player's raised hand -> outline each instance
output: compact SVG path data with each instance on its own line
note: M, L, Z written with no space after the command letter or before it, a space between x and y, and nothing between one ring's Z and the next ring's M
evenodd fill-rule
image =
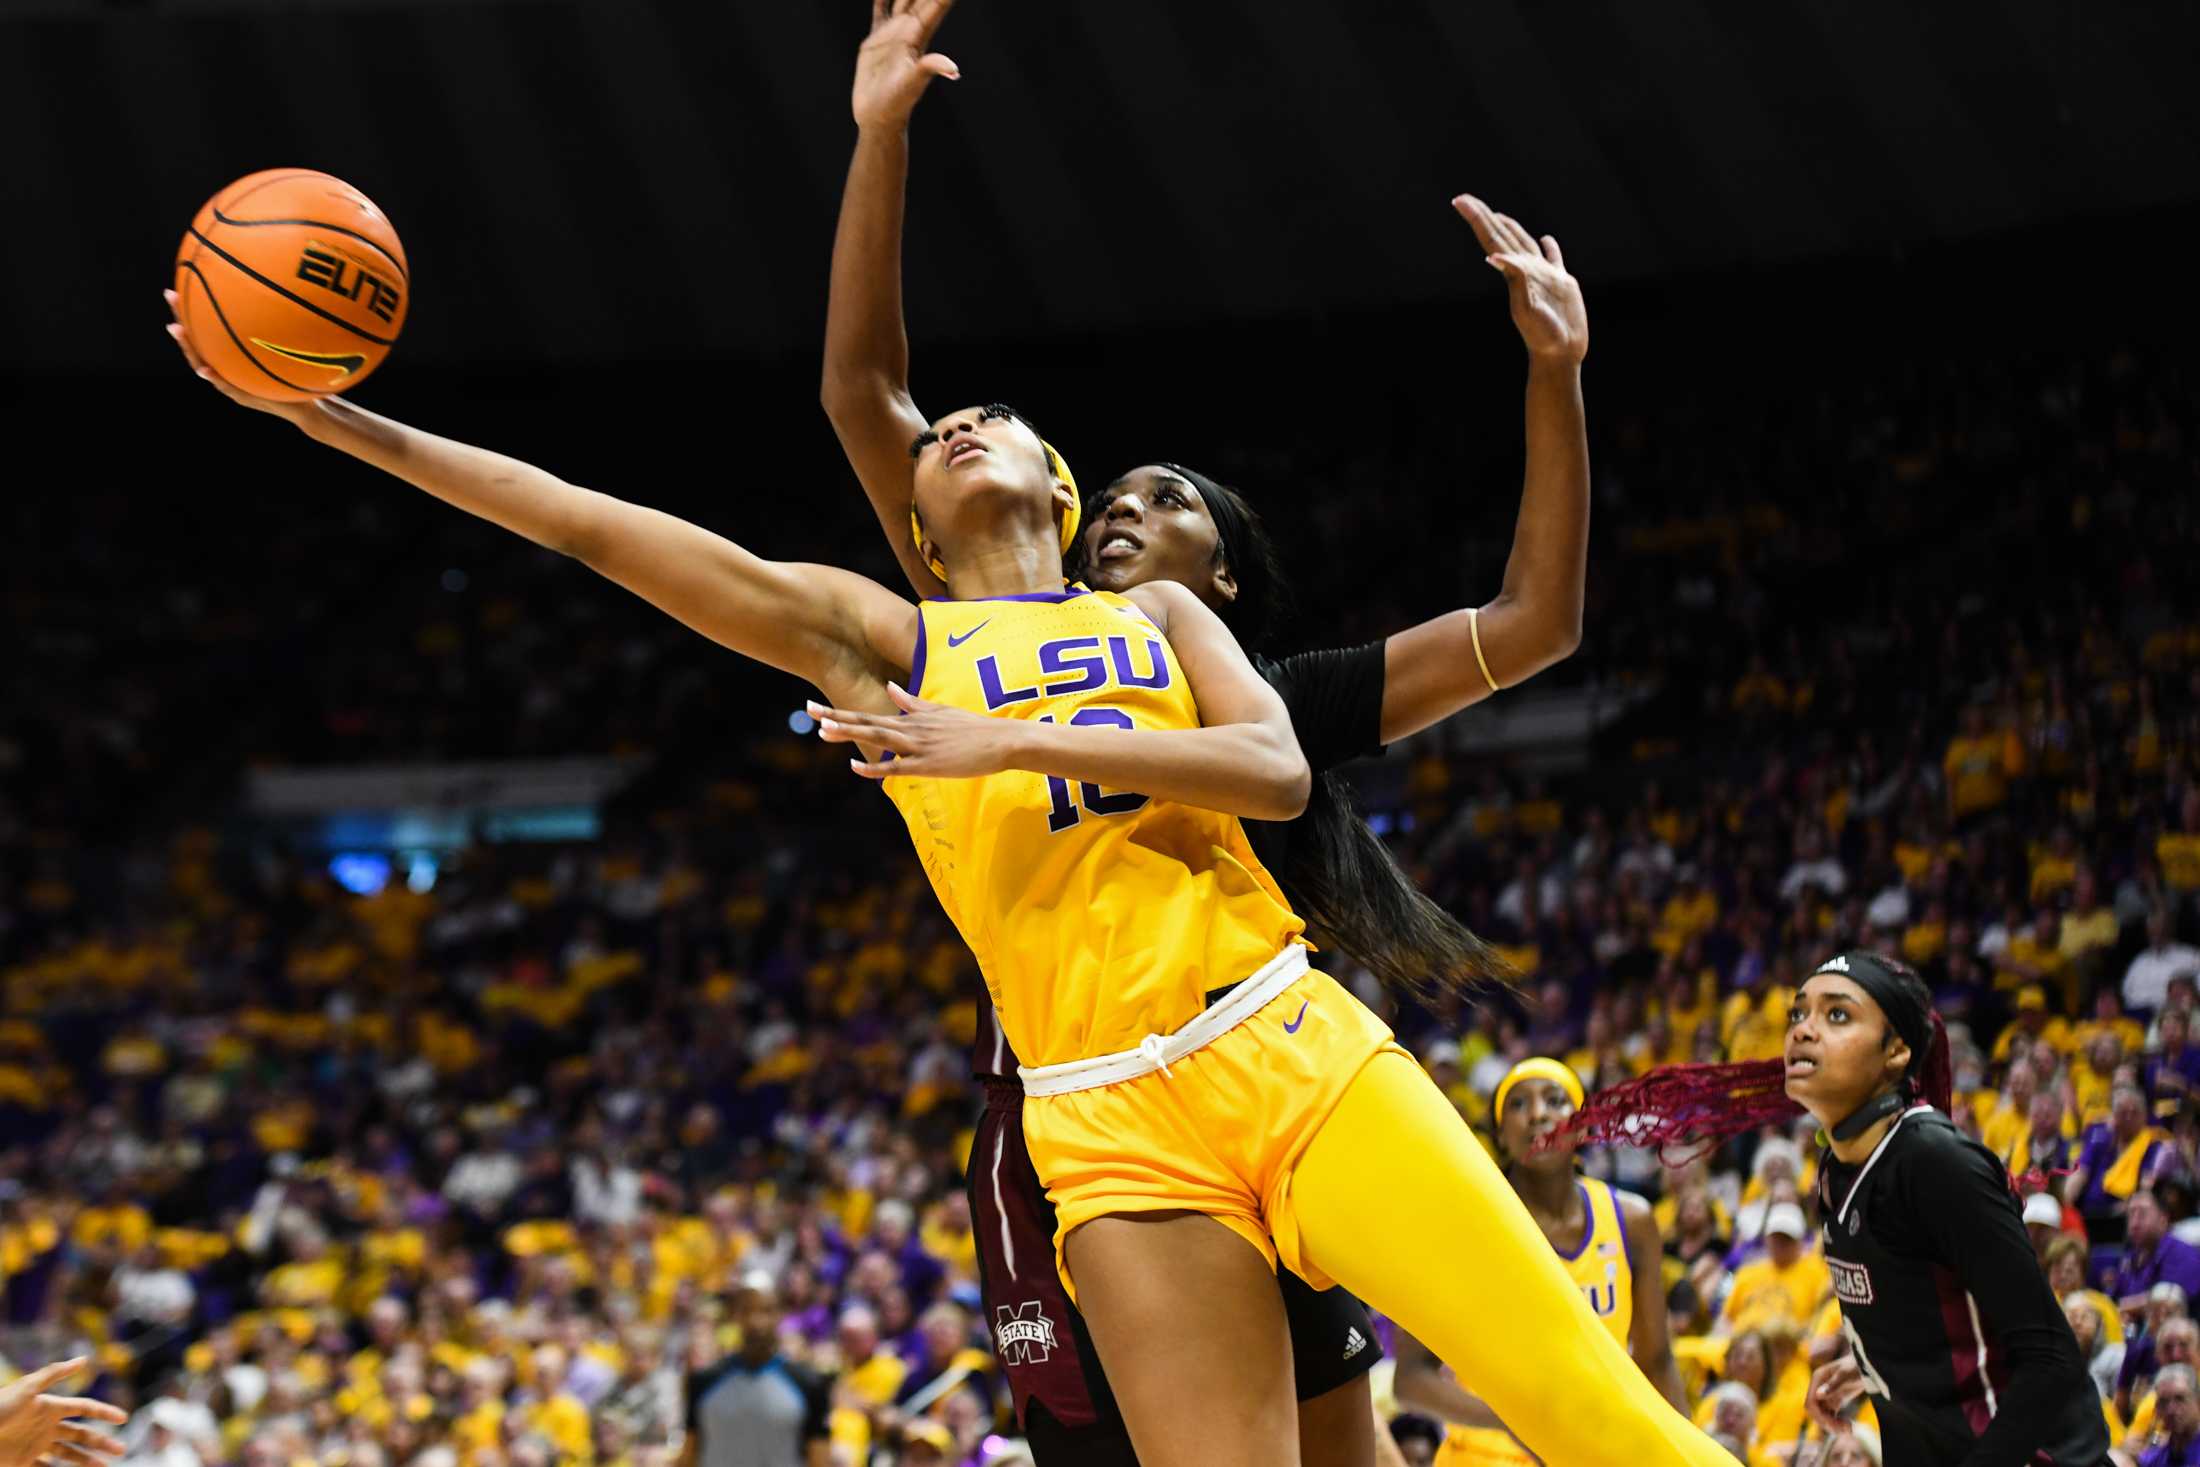
M171 289L162 292L174 318L166 329L194 373L208 382L224 395L242 406L302 424L319 409L316 401L284 402L257 397L234 386L208 366L192 344L187 327L182 322L176 292Z
M0 1467L30 1467L41 1460L64 1467L89 1467L123 1451L121 1440L69 1419L87 1416L117 1424L127 1421L127 1414L111 1404L87 1398L50 1396L43 1392L86 1367L87 1360L81 1357L51 1364L23 1376L0 1390Z
M959 78L959 69L951 58L928 49L932 36L952 6L954 0L873 0L871 30L859 52L851 106L858 127L903 127L934 77Z
M1506 277L1512 317L1532 357L1575 365L1584 360L1588 346L1587 310L1578 281L1566 270L1559 244L1553 236L1534 237L1512 217L1496 212L1473 195L1461 195L1453 199L1453 207L1472 227L1490 265Z
M811 700L805 707L818 724L818 736L829 742L853 743L894 755L874 762L850 760L856 773L875 780L898 775L944 778L976 778L1014 768L1013 738L1020 730L1020 720L996 718L925 700L890 682L887 690L900 712L896 714L873 714L828 708Z

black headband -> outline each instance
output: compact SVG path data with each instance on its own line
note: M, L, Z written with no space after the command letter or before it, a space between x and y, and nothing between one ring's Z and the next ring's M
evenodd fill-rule
M1891 1026L1910 1048L1914 1062L1925 1058L1932 1042L1929 1012L1919 1005L1914 991L1876 955L1868 951L1854 950L1833 956L1810 976L1833 973L1850 978L1878 1004Z
M1847 1140L1863 1132L1878 1120L1921 1100L1945 1111L1951 1102L1948 1048L1944 1030L1928 1001L1920 1001L1921 984L1910 981L1879 957L1867 950L1851 950L1831 958L1810 975L1835 974L1849 978L1879 1005L1893 1031L1902 1038L1912 1053L1902 1086L1863 1105L1831 1130L1834 1140Z

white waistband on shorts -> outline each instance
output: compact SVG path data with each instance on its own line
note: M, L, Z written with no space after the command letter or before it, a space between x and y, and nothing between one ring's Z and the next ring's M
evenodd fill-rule
M1294 942L1173 1034L1150 1034L1133 1050L1037 1067L1018 1066L1026 1096L1047 1096L1086 1090L1134 1079L1158 1070L1166 1073L1171 1064L1200 1049L1253 1015L1310 969L1306 946Z

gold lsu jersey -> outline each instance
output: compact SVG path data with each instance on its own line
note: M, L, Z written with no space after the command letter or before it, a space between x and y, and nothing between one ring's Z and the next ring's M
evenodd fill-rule
M933 888L979 962L1009 1044L1024 1065L1039 1066L1132 1049L1148 1034L1173 1032L1205 1007L1205 994L1252 974L1298 936L1304 925L1253 853L1237 817L1024 770L975 779L888 777L884 789L902 814ZM1135 603L1115 593L1075 590L1026 596L921 602L910 689L926 699L991 716L1125 729L1191 729L1201 722L1187 679L1161 632Z

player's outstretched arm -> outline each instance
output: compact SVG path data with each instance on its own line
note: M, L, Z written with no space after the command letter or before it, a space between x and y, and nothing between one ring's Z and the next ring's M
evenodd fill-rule
M1283 702L1252 667L1221 620L1188 590L1172 582L1154 582L1129 592L1168 638L1200 709L1201 728L1151 731L1120 723L1085 725L988 716L940 705L889 686L900 716L883 716L812 705L823 739L891 751L893 760L851 761L857 773L873 778L916 776L965 779L1013 769L1071 779L1259 820L1288 820L1304 812L1312 777Z
M917 612L908 602L863 577L833 567L767 561L715 534L667 514L574 485L525 462L409 427L333 397L287 404L254 397L225 382L200 359L179 322L169 329L194 371L234 402L290 421L309 437L404 480L454 506L583 562L710 638L863 707L884 707L883 678L905 668L909 653L889 650L914 647Z
M1479 611L1480 656L1475 649L1476 616L1461 608L1386 639L1381 738L1386 742L1404 737L1488 696L1493 689L1513 686L1569 655L1580 643L1589 523L1589 463L1580 369L1589 343L1586 310L1579 284L1567 271L1557 240L1547 235L1538 242L1519 223L1468 194L1452 201L1473 228L1490 264L1506 277L1513 320L1528 349L1530 362L1526 399L1526 472L1513 545L1499 594Z
M901 261L907 173L907 127L914 106L935 77L959 75L951 59L925 49L953 0L874 0L870 33L859 53L851 103L860 133L845 186L832 258L821 401L904 572L920 596L941 596L946 589L921 558L908 529L915 481L910 444L928 427L909 391L909 354L902 307Z

